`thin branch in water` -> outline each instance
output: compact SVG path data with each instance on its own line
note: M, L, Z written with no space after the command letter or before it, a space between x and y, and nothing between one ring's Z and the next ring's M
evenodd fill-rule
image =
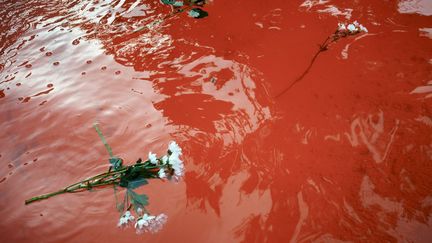
M368 32L368 30L363 26L356 21L351 24L346 25L339 23L338 25L338 29L331 35L321 44L320 43L319 48L315 54L312 58L308 66L305 70L300 76L290 83L288 87L283 90L279 94L274 97L279 98L291 89L296 84L302 80L308 73L312 67L319 55L321 53L327 50L331 44L337 41L342 38L349 36L358 34L362 32Z

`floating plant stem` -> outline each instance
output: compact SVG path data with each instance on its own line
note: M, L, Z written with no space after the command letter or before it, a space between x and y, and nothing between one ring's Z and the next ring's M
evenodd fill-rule
M362 32L368 33L368 30L363 26L356 21L351 24L346 25L339 23L338 28L332 35L328 36L324 42L319 45L319 48L315 54L312 58L308 66L305 70L300 76L290 83L288 87L287 86L284 90L274 97L279 98L292 88L293 86L304 78L311 69L319 54L327 50L331 44L337 41L342 38L349 36L358 34Z
M99 128L97 123L96 123L93 125L100 138L102 141L110 156L110 158L114 157L113 154L112 149L108 143L107 142L105 138Z

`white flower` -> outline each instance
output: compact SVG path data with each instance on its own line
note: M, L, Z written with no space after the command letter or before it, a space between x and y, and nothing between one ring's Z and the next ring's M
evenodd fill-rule
M163 225L165 224L167 220L167 216L165 214L161 214L157 216L147 215L149 214L145 214L141 217L143 218L138 219L135 225L136 230L137 234L145 232L155 233L162 229Z
M148 158L150 162L151 163L156 165L157 163L157 159L156 154L149 152L148 157Z
M167 164L168 160L168 156L166 155L165 154L162 158L162 163L163 165Z
M363 32L368 33L368 32L367 28L360 24L359 27L361 32Z
M339 23L338 24L338 30L341 31L345 31L346 29L346 28L345 24Z
M178 177L175 179L178 179L184 175L184 165L182 160L180 159L178 154L174 154L174 153L169 156L169 162L168 162L171 166L174 171L175 176Z
M356 25L350 24L347 26L347 28L350 32L354 32L358 29L354 26Z
M164 179L162 178L166 178L166 176L165 169L163 168L161 168L158 173L159 178Z
M118 223L117 226L120 227L124 227L128 226L129 223L133 221L135 220L133 219L135 219L133 215L131 215L130 211L126 211L120 218Z
M354 21L353 24L355 27L358 27L359 25L358 21Z
M175 141L171 141L169 144L168 149L172 154L175 154L182 155L182 150Z

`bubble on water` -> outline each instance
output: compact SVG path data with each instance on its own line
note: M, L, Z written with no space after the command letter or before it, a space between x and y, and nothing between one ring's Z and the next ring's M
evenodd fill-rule
M52 56L53 53L51 52L46 52L45 55L48 56Z
M57 66L61 63L57 61L52 64L55 66Z
M104 71L108 68L106 66L102 66L101 69L102 70Z
M21 83L16 83L16 86L21 86Z
M86 62L87 64L91 64L92 62L92 60L87 60Z
M121 71L116 71L115 74L117 75L121 74Z
M86 72L82 72L81 75L86 75Z
M45 51L45 47L43 47L39 49L42 53L43 52Z
M53 87L53 85L54 84L50 83L48 84L47 85L48 89L49 88Z
M26 64L25 67L27 68L31 68L33 66L30 64Z

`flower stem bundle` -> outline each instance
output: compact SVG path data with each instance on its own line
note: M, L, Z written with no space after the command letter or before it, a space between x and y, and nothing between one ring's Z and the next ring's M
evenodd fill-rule
M95 128L110 155L109 162L111 166L107 172L101 173L91 177L72 184L68 186L53 192L33 197L24 201L26 205L58 195L66 193L75 193L93 189L99 187L113 186L116 200L116 204L117 209L122 215L117 226L123 227L134 221L135 217L129 212L133 208L138 216L135 225L137 233L146 232L150 232L154 233L160 230L166 221L167 216L163 214L156 216L149 215L146 206L148 206L148 196L144 194L139 194L133 190L139 187L148 184L148 179L158 179L179 180L184 174L184 168L183 161L179 158L182 154L182 150L175 141L171 141L168 146L167 154L161 157L157 157L156 154L149 152L147 160L138 159L133 165L123 165L123 159L113 156L112 149L107 143L96 123ZM126 189L125 198L120 202L117 201L117 187L121 187Z

